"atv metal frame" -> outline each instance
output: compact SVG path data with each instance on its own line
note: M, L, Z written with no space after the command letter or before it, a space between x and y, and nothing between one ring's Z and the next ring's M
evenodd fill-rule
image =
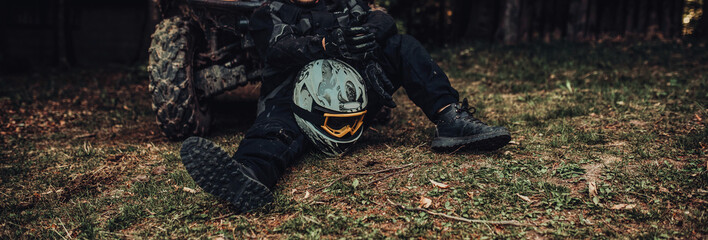
M253 82L258 82L263 75L257 55L254 51L254 43L248 33L248 19L253 11L263 4L266 0L178 0L174 1L166 0L156 0L157 5L163 19L175 15L180 15L190 20L193 25L198 26L198 38L195 43L194 66L195 87L199 93L201 98L208 98Z
M266 0L153 0L161 18L152 36L147 70L150 77L150 91L158 125L168 138L178 140L195 135L206 135L209 131L211 120L210 102L213 97L227 91L258 81L267 75L262 69L261 63L255 50L253 41L248 33L248 19L255 9L263 4Z

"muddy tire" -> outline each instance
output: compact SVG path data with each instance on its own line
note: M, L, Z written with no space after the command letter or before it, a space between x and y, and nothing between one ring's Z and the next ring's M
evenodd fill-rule
M149 51L148 71L150 80L149 88L153 102L152 106L157 116L157 123L168 138L175 140L183 139L192 136L203 136L208 132L211 119L211 115L206 100L200 99L194 85L193 62L194 44L193 37L190 33L190 22L178 16L165 19L156 26Z

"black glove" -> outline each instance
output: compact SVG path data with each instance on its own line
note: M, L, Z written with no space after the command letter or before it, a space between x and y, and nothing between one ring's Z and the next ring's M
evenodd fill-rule
M364 78L369 88L374 90L375 93L381 97L384 106L395 109L396 105L392 98L391 94L388 92L393 92L395 88L391 81L388 78L383 71L382 67L376 62L372 61L367 65L366 65Z
M324 38L326 54L332 57L340 57L351 60L362 61L373 56L373 51L379 46L375 41L375 36L367 28L361 27L347 27L345 28L337 28L333 30Z

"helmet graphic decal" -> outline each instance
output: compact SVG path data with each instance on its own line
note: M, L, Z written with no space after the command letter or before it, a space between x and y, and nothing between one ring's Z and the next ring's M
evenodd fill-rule
M363 133L363 122L368 102L365 85L362 77L356 70L344 62L334 59L322 59L308 63L299 73L295 85L293 97L293 110L297 124L310 141L314 143L318 149L329 155L339 155L345 152Z
M302 104L302 108L307 110L310 111L312 110L312 97L308 91L306 86L303 85L301 89L299 91L300 93L298 97L298 102L299 100ZM296 91L298 91L297 88Z
M350 111L353 109L361 109L362 99L362 93L357 90L352 81L347 81L344 85L344 90L339 92L338 96L340 104L340 108L344 111Z

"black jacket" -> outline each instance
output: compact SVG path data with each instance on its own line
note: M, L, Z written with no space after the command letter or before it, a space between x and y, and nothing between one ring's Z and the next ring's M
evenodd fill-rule
M362 0L321 0L315 5L308 7L303 7L292 3L288 0L275 0L267 3L255 11L250 20L249 29L259 52L268 67L281 73L297 71L301 67L314 60L326 58L325 52L322 46L322 39L332 29L345 26L366 26L371 28L380 44L384 43L386 39L397 33L395 22L391 16L381 11L372 11Z

